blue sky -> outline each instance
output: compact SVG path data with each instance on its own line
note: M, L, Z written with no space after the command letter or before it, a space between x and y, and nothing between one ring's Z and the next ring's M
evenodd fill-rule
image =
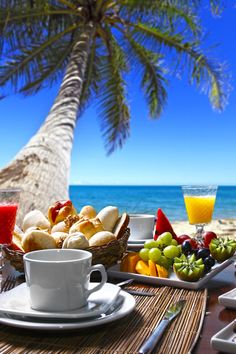
M118 150L110 156L106 155L100 131L98 114L95 107L90 107L78 121L75 133L70 179L70 184L126 184L149 185L201 183L211 183L223 185L236 185L236 99L235 88L231 92L229 103L224 112L220 114L213 111L207 97L188 84L186 80L178 80L173 78L170 83L168 103L164 113L159 120L149 120L146 108L137 84L134 79L129 94L131 113L131 136L122 150ZM15 95L0 101L0 119L1 123L0 138L0 168L5 166L36 132L44 120L55 98L59 85L50 89L46 89L35 96L27 98ZM232 86L235 87L236 67L235 55L236 51L235 35L236 31L236 8L233 1L228 1L226 9L220 18L212 18L208 11L204 16L204 25L210 33L209 42L213 44L219 44L214 50L215 56L222 61L227 61L232 75Z

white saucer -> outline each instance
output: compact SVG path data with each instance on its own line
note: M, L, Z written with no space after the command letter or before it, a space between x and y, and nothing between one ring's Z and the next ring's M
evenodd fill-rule
M109 283L107 283L99 290L93 293L89 296L87 305L81 308L69 311L57 312L53 312L39 311L35 310L30 307L30 302L28 289L25 282L11 290L4 293L0 294L0 313L16 315L17 316L27 316L40 318L76 319L80 319L98 316L99 315L108 311L108 310L118 297L120 291L120 287ZM90 289L99 283L90 283Z
M151 237L148 239L131 239L133 238L129 239L131 238L128 239L128 243L133 244L143 244L147 241L153 241L153 238Z
M93 327L105 324L121 318L132 312L135 307L135 300L133 296L121 290L119 295L113 306L109 309L107 313L102 314L98 317L88 319L80 320L69 320L66 322L56 321L58 322L53 322L52 320L44 318L37 318L33 319L28 317L14 318L14 316L5 314L0 314L0 323L11 326L16 327L34 330L65 330L82 329L90 327Z
M133 251L138 251L145 246L142 244L144 243L140 244L134 244L130 243L130 245L128 242L127 247L127 249Z

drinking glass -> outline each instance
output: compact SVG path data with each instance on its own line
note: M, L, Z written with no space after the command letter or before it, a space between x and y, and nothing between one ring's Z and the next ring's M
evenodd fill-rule
M2 249L4 245L9 245L12 243L12 239L15 225L17 212L19 204L20 189L0 189L0 271L1 273L4 266L4 257Z
M217 190L217 186L211 185L198 185L194 186L182 186L182 190L186 209L188 217L189 223L196 226L196 238L199 243L202 243L203 239L202 237L204 230L205 225L211 222L214 209L215 202Z

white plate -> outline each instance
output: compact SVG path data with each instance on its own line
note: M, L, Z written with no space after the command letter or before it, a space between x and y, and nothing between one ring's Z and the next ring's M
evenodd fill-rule
M236 309L236 288L235 288L230 291L219 296L218 299L219 303L224 306L228 308L235 309Z
M29 317L14 318L14 315L0 314L0 323L11 326L16 327L34 330L67 330L82 329L102 325L119 319L127 315L132 312L135 307L135 300L133 296L123 291L121 291L118 297L113 306L109 309L107 313L102 314L98 317L82 320L69 320L64 322L60 321L54 322L52 320L48 319L37 318L33 319Z
M128 243L127 245L127 249L133 251L139 251L142 247L143 249L143 245L145 244L141 243L143 244L136 244Z
M147 241L153 241L155 240L151 237L148 239L134 239L130 238L128 239L128 243L133 244L143 244Z
M124 272L121 272L119 268L119 264L109 268L107 271L108 275L115 278L128 279L133 279L139 282L150 284L159 285L171 286L175 287L195 290L201 288L213 277L220 272L225 268L235 261L235 255L227 260L221 263L216 263L212 270L197 282L189 282L178 279L174 272L171 272L169 278L164 278L149 276L145 276L140 274Z
M87 305L81 308L75 310L59 312L50 312L33 310L30 306L30 302L28 289L25 282L11 290L4 293L0 294L0 311L1 313L17 315L18 316L26 316L35 317L69 319L79 319L92 317L97 316L107 311L118 297L120 290L118 286L108 283L107 283L99 290L89 296ZM99 283L90 283L89 287L90 289Z
M235 331L236 325L236 320L235 320L221 330L211 338L211 345L214 350L222 352L235 354L236 352L236 335Z

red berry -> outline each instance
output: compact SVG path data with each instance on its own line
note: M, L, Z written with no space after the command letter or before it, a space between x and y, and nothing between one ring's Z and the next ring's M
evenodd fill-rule
M196 240L191 238L189 241L192 247L192 249L196 249L200 248L200 246Z
M186 240L190 240L191 239L190 236L184 234L177 237L177 241L180 245L181 244Z
M214 232L210 231L207 231L203 233L203 238L204 246L208 248L210 243L212 239L217 238L217 236Z

